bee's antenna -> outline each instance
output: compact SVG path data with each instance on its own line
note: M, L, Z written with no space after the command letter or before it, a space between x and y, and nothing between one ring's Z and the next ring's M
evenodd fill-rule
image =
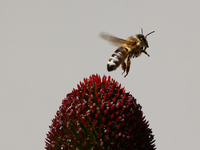
M156 31L153 31L149 33L144 37L146 37L151 34L155 32Z
M141 32L143 35L143 29L141 27Z

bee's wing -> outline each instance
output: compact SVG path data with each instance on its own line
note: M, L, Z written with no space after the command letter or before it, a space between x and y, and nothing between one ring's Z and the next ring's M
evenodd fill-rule
M107 33L101 32L100 35L100 37L106 40L115 46L118 46L119 47L125 44L126 40L116 37Z

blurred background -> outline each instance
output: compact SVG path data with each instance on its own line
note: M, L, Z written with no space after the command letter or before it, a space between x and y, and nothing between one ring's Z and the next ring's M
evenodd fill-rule
M32 1L22 0L7 0L5 1L0 1L0 113L0 143L1 149L6 150L14 149L17 150L27 149L32 150L44 150L46 134L48 131L55 114L61 104L63 98L75 88L79 82L93 74L110 76L122 84L122 86L136 98L138 103L142 105L142 109L146 118L149 122L156 140L156 146L158 150L179 150L198 149L200 146L200 119L199 115L200 85L200 49L199 44L200 28L200 1L196 0L162 0L140 1L136 0L118 1L105 1L97 2L89 0L79 0L75 1L61 0L36 0ZM116 71L111 72L107 72L106 64L110 56L117 48L97 36L103 31L124 39L136 34L141 33L141 27L145 35L150 32L155 30L155 32L148 37L149 47L146 51L150 54L150 58L143 54L142 56L131 60L131 65L129 75L125 78L121 75L122 71L120 66Z

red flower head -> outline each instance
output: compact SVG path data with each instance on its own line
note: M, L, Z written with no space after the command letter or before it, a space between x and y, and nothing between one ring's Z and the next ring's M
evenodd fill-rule
M103 149L110 150L155 150L154 137L150 128L148 128L149 124L145 119L141 110L142 107L136 103L136 99L130 94L125 92L125 89L120 87L122 86L117 82L109 77L104 76L102 79L97 75L92 75L88 79L84 79L84 82L77 85L77 89L68 94L66 98L62 102L62 104L57 112L55 117L52 121L52 125L50 126L50 130L47 135L46 142L46 150L94 150L98 149L99 150Z

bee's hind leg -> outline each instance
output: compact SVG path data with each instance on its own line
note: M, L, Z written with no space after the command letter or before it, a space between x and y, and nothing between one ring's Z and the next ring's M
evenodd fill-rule
M125 78L128 74L130 69L131 60L130 62L130 57L128 56L126 68L126 75L124 76Z
M126 63L124 61L121 65L123 71L122 75L126 70Z

